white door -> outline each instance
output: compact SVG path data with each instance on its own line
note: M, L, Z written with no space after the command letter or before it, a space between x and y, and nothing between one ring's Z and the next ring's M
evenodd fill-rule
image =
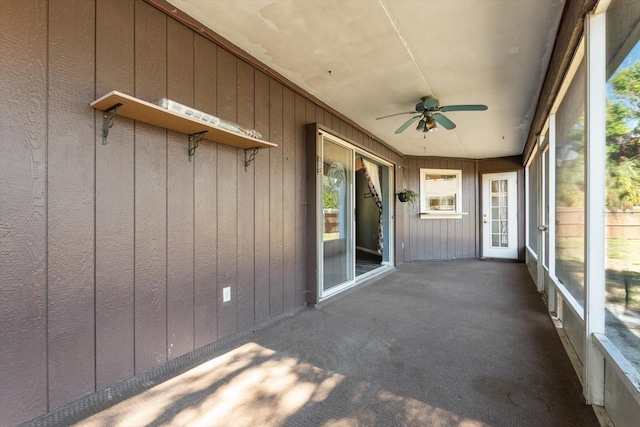
M483 233L482 237L483 245L483 257L492 258L517 259L518 255L517 222L517 172L505 172L501 173L484 174L482 179L483 193L482 213L483 217Z

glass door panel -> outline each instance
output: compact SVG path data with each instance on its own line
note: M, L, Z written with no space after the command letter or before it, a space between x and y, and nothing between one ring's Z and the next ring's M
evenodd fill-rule
M352 183L353 171L353 150L346 148L323 137L322 216L323 223L322 236L322 247L323 275L322 294L326 297L326 291L330 290L354 279L354 263L355 257L353 241L353 187Z

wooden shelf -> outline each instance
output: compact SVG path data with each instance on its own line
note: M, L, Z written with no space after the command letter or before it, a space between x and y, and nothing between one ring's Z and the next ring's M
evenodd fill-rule
M206 132L203 139L244 149L269 148L277 147L277 145L269 142L236 133L197 119L191 118L117 91L113 91L91 103L91 107L103 111L108 110L118 104L117 115L160 127L191 135Z

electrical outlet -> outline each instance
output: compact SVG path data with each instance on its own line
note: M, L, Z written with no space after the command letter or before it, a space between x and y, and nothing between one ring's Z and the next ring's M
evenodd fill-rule
M227 302L231 300L231 292L230 287L226 287L224 288L223 289L223 302Z

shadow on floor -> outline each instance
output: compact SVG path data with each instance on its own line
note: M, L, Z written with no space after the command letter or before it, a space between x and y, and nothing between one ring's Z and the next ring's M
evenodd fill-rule
M584 403L579 382L524 264L466 260L462 261L405 263L395 272L323 305L301 311L235 343L223 354L183 374L80 422L78 426L385 426L599 426L591 407Z

